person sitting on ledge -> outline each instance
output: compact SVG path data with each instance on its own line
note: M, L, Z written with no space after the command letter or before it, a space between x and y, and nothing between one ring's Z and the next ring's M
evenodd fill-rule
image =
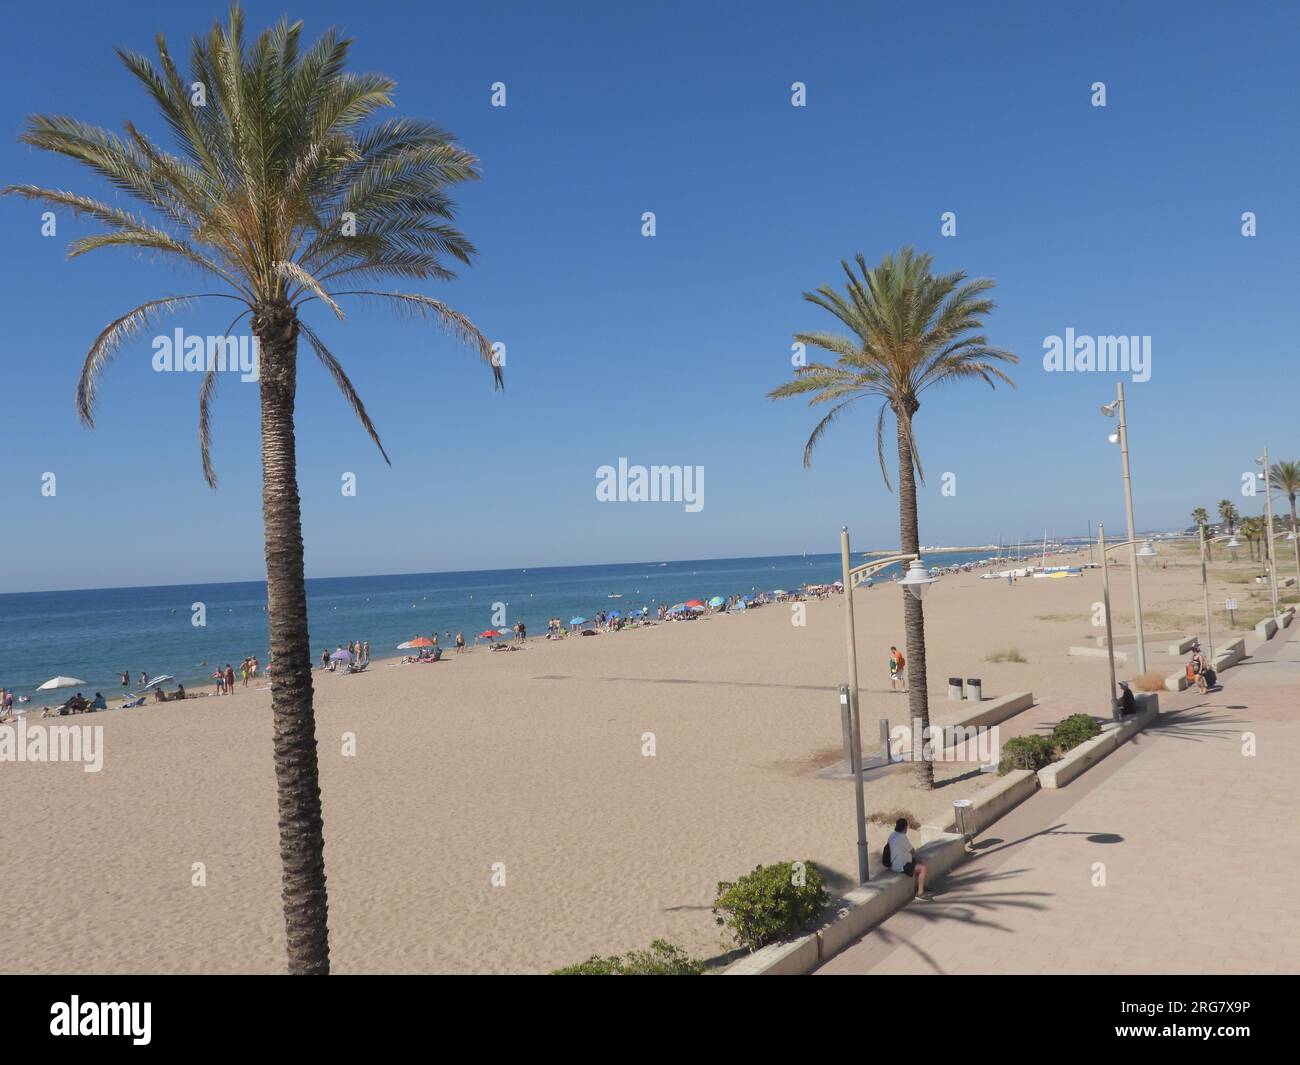
M1135 697L1128 682L1120 681L1121 695L1119 700L1121 717L1135 714L1137 710Z
M907 835L908 823L906 818L899 818L895 825L895 829L889 836L885 849L886 862L893 871L913 877L915 882L915 897L921 901L931 901L931 896L924 891L928 868L925 859L915 858L913 850Z

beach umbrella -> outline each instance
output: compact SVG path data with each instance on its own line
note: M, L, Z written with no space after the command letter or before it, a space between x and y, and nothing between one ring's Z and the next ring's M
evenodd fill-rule
M492 629L488 629L478 634L478 638L492 639L502 635L499 631Z
M66 687L85 686L86 682L82 680L65 676L56 676L47 681L39 686L36 690L40 691L51 690Z
M175 678L171 675L161 675L150 680L144 687L145 690L169 682Z
M679 612L686 609L686 604L682 603L678 603L669 608L670 612Z
M714 596L708 601L708 605L715 607L723 605L725 602L724 598L720 596Z
M685 606L692 608L699 607L703 607L704 603L698 599L694 599L686 601Z
M398 645L398 649L409 649L435 646L433 641L430 638L421 636Z
M785 590L781 589L776 589L771 593L774 595L782 595L787 594Z
M337 649L331 656L332 659L346 662L350 662L352 658L352 654L345 649Z
M622 616L619 611L612 611L608 613L607 617L612 619L616 619Z
M697 604L693 605L688 605L687 609L693 613L698 613L705 612L706 608L703 604Z
M579 616L571 618L569 624L572 625L578 625L585 624L588 620L584 617Z

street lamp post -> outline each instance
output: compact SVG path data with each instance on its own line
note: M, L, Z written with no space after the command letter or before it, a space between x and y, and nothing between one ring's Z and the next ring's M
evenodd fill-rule
M1114 655L1114 647L1109 588L1108 564L1103 524L1099 522L1099 549L1103 571L1103 603L1106 629L1109 669L1111 710L1113 719L1118 719L1119 715L1118 711L1119 705L1116 695L1116 675Z
M1106 626L1108 658L1110 678L1110 698L1113 718L1119 719L1119 704L1116 695L1116 677L1113 629L1111 620L1108 552L1127 546L1131 548L1135 567L1137 558L1153 557L1158 554L1150 540L1143 541L1141 549L1137 549L1136 541L1128 541L1109 545L1105 542L1104 525L1099 522L1099 551L1103 573L1103 604ZM1146 672L1140 656L1139 660L1140 672Z
M844 586L846 641L849 676L849 700L851 724L850 766L855 785L855 802L857 822L859 883L868 883L869 869L866 831L864 789L861 753L861 725L853 599L853 587L876 571L897 563L908 563L908 570L899 584L919 600L937 579L928 576L918 555L902 554L874 560L856 567L850 566L850 547L847 527L842 527L840 537L842 576Z
M1276 578L1276 558L1274 542L1272 499L1273 487L1269 462L1269 453L1266 446L1262 457L1256 458L1256 463L1262 466L1266 492L1266 507L1268 564L1273 618L1276 618L1278 613L1278 598Z
M1239 544L1234 535L1214 537L1207 541L1204 525L1198 524L1199 534L1201 568L1203 588L1204 614L1206 633L1206 641L1209 651L1208 663L1213 667L1214 655L1209 597L1206 550L1207 543L1212 543L1227 539L1229 549L1237 548Z
M1146 659L1143 620L1137 558L1137 547L1127 431L1127 414L1122 381L1117 381L1117 397L1114 402L1101 408L1103 414L1111 418L1118 413L1119 424L1117 433L1111 435L1111 441L1118 443L1121 449L1123 478L1128 532L1128 541L1131 546L1130 556L1131 570L1130 574L1137 632L1137 646L1139 671L1146 673Z

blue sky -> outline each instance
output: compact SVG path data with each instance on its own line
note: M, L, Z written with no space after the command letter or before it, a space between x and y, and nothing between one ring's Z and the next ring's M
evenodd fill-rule
M349 369L394 459L387 468L309 351L301 350L298 447L309 575L317 576L834 550L844 522L862 547L897 544L897 510L875 467L875 408L861 403L826 435L810 471L800 457L817 412L764 394L789 376L791 333L834 324L800 293L840 277L838 261L861 250L872 261L908 242L935 254L938 266L997 280L991 340L1022 355L1014 390L965 385L928 394L916 422L929 484L922 491L922 542L974 543L1123 523L1119 455L1096 408L1114 397L1115 375L1043 372L1043 338L1057 333L1150 335L1152 379L1127 386L1139 526L1183 527L1193 506L1238 496L1240 477L1266 443L1276 458L1298 458L1293 334L1299 220L1294 201L1300 90L1293 73L1299 10L1285 5L784 3L623 5L510 3L453 5L315 2L247 4L250 28L261 29L284 13L305 19L308 38L335 24L354 36L353 69L383 71L398 80L397 111L437 119L482 159L483 181L459 191L460 220L481 256L455 283L422 288L469 314L507 349L507 391L494 395L484 369L431 326L353 304L343 325L318 310L311 321ZM263 573L255 386L224 381L213 419L220 491L203 485L196 442L198 375L152 372L151 331L125 348L103 378L95 430L79 425L72 402L81 358L105 323L145 299L208 284L123 251L66 260L66 245L91 227L60 212L58 238L40 236L40 205L0 200L4 269L0 591L258 578ZM0 160L2 179L105 193L95 177L16 142L27 113L65 112L118 130L127 118L161 139L165 133L111 47L149 51L160 29L178 54L224 10L218 3L172 2L11 7L2 49L7 78ZM618 460L705 467L705 508L597 503L595 469ZM231 317L223 300L163 326L216 334ZM1257 213L1258 236L1241 236L1241 212ZM807 107L790 106L792 82L807 83ZM489 106L494 81L507 84L507 107ZM357 497L341 496L342 472L357 473ZM939 235L944 211L957 213L957 236ZM641 237L642 212L656 212L657 236ZM1093 82L1106 83L1107 107L1090 106ZM941 473L956 474L956 496L940 495ZM40 494L44 472L58 475L56 497Z

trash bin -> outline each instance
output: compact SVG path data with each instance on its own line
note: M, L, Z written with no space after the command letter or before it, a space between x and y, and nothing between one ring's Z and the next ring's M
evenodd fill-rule
M948 677L948 698L951 700L961 700L963 697L963 682L961 677Z
M966 678L966 700L973 701L979 702L982 698L982 683L980 678Z
M967 847L971 844L974 835L973 812L973 801L966 799L961 799L953 802L957 832L962 836Z

